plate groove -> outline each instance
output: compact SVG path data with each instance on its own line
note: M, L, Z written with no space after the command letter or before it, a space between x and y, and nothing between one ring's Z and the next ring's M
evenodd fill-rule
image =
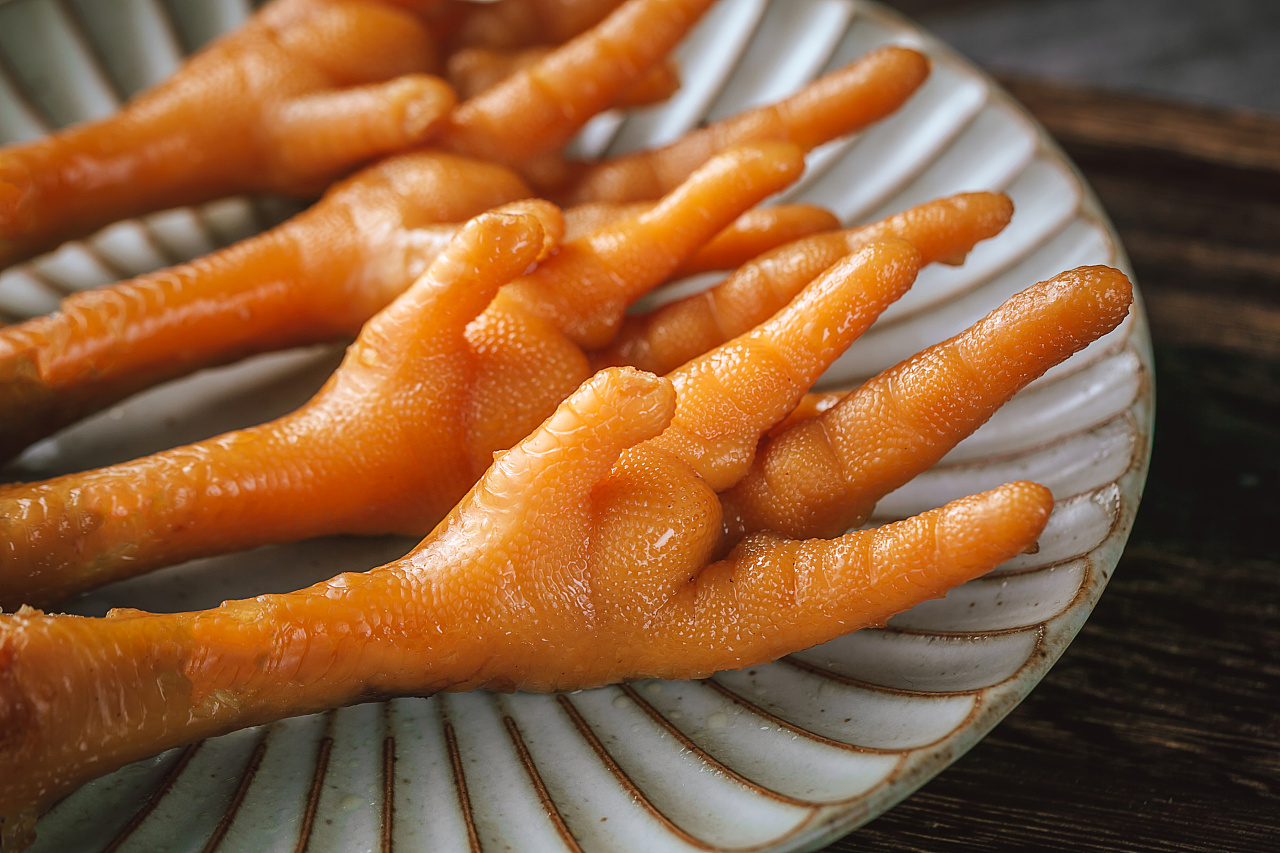
M622 768L608 751L579 711L569 696L561 695L555 698L575 726L583 739L591 748L601 762L633 799L635 803L668 831L682 841L697 849L709 851L719 849L704 843L687 832L653 804L645 795L643 791Z
M306 853L316 818L317 810L329 764L329 757L333 746L332 727L333 713L329 712L326 716L325 733L318 742L318 749L314 762L314 768L311 783L309 787L301 824L293 853Z
M265 756L272 728L266 727L257 741L245 771L241 776L228 806L208 840L200 853L215 853L225 836L243 802Z
M653 720L679 742L682 749L686 750L717 770L742 785L766 797L791 805L806 807L813 806L814 802L792 797L773 790L748 778L722 762L698 745L671 721L640 695L631 684L621 684L619 689Z
M566 824L563 817L550 796L517 726L511 716L503 715L503 723L511 739L523 768L530 778L542 805L568 850L574 853L584 853Z
M175 764L163 778L147 800L137 811L104 849L101 853L115 853L128 841L130 837L154 810L176 781L185 771L204 742L198 742L183 748Z
M462 759L457 743L457 738L452 724L447 717L443 720L444 736L455 788L465 823L468 847L474 853L482 853L466 782L462 767Z

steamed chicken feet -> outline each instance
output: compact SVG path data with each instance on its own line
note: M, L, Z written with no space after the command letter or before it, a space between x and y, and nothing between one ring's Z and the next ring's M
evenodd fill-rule
M512 166L545 195L568 202L652 200L668 192L716 154L744 144L773 141L790 142L807 151L823 143L860 130L894 112L921 85L929 71L929 61L918 52L902 47L885 47L816 80L779 103L758 107L692 132L664 148L593 163L563 160L561 150L590 118L612 105L669 51L709 6L712 0L628 0L591 29L453 109L432 144L458 153Z
M734 197L717 175L764 194L798 174L802 158L765 146L714 161L702 175L641 219L597 232L598 250L561 251L489 303L495 292L530 265L532 246L547 248L539 218L557 230L559 216L545 201L514 204L536 216L483 215L467 227L412 289L366 325L335 377L303 409L277 421L100 470L0 489L0 524L7 547L0 551L0 605L50 602L77 590L197 556L332 533L419 533L429 529L483 472L494 451L510 447L590 374L581 342L616 327L629 303L668 271L733 213ZM470 314L450 314L440 290L466 291ZM676 225L689 205L700 211L697 222ZM643 240L624 239L627 229L648 233ZM675 230L675 239L653 239ZM705 196L718 186L718 200Z
M390 158L336 185L315 205L274 229L194 261L67 297L56 312L0 329L0 462L58 429L152 384L260 352L354 337L363 323L418 278L465 220L490 208L532 195L525 182L506 168L430 150Z
M673 274L673 279L709 272L732 270L767 252L810 235L839 228L839 219L827 209L807 204L779 204L749 210L704 245ZM630 203L586 203L565 209L566 239L572 239L629 216L644 214L653 207L654 202L634 202Z
M763 441L753 470L722 499L729 542L763 529L794 537L832 536L866 522L878 500L928 469L986 421L1018 391L1058 363L1117 327L1129 312L1133 287L1122 272L1102 265L1070 270L1020 292L963 332L880 373L819 414Z
M327 184L363 162L438 138L447 149L510 164L558 148L670 50L713 0L631 0L584 33L456 108L452 90L441 79L421 73L437 68L436 48L424 15L438 0L273 0L241 27L191 58L170 80L134 99L113 117L62 131L44 139L0 149L0 267L127 216L244 192L273 192L303 196L318 194Z
M425 531L473 480L440 478L423 461L433 457L479 476L493 451L509 447L588 375L589 340L616 328L629 301L662 276L699 237L680 215L681 208L697 209L700 218L718 209L704 230L733 211L725 176L743 180L756 167L786 175L786 157L770 166L769 145L720 157L637 222L603 227L575 252L564 250L502 293L465 331L465 345L454 354L467 371L455 375L456 387L438 383L439 364L389 359L366 365L349 358L343 372L363 376L357 395L324 392L309 404L302 431L296 427L301 414L265 426L94 472L0 490L0 515L8 515L9 555L0 557L0 605L42 604L108 580L200 554L328 532L378 532L359 520L363 512L387 525L409 505L425 511L413 532ZM339 484L343 470L298 462L343 446L355 458L364 446L396 474L387 483L426 490L411 502L390 485L385 498L394 505L382 514L366 480L359 488ZM994 231L982 210L1003 205L999 196L984 204L946 206L955 222L925 216L941 234L914 233L919 242L933 253L965 253L974 241ZM360 419L357 414L381 411L378 401L423 407L415 423L430 424L465 413L465 440L420 428L382 429L383 417ZM292 450L249 462L230 452L246 446L245 435L286 434ZM327 511L305 510L272 491L293 489L333 495ZM403 337L456 333L425 316L399 326ZM388 310L388 316L414 316L430 304L414 298ZM251 493L265 505L244 522L235 507ZM187 477L142 476L140 472L189 471L199 470L194 487ZM366 336L391 322L381 317L366 329ZM380 350L395 353L398 337L382 342ZM649 327L657 337L669 337L660 321ZM518 207L547 214L545 205L527 203ZM417 290L444 284L431 276ZM272 522L275 512L301 517ZM744 303L744 311L759 311L759 305ZM350 434L334 438L337 428L347 428ZM483 217L490 224L502 223L502 217ZM660 235L675 230L681 241ZM65 524L64 517L88 521Z
M434 150L391 157L337 185L315 206L273 230L195 261L67 298L58 312L0 330L0 461L63 426L157 382L256 353L354 337L365 322L417 279L458 230L456 222L531 193L517 176L505 168ZM609 277L643 291L661 283L674 267L660 258L691 261L717 225L727 225L723 237L740 251L787 237L786 220L753 236L734 227L732 218L794 178L803 164L795 148L777 144L745 148L716 158L663 202L649 204L573 237L538 279ZM822 227L830 216L806 210L798 217L800 229ZM702 264L734 260L722 243Z
M0 814L27 813L92 777L177 744L267 721L374 698L469 689L572 689L649 676L687 678L773 659L887 618L995 566L1034 544L1048 517L1052 501L1043 487L1018 482L890 526L825 541L794 541L766 535L751 537L721 560L712 561L722 533L719 493L744 475L761 434L789 411L835 356L873 317L851 270L879 252L877 283L882 293L900 292L919 260L906 244L886 242L848 259L765 325L692 363L668 380L626 368L606 370L585 384L523 442L500 457L459 505L406 557L368 572L345 574L295 593L227 603L212 611L167 615L118 610L102 619L45 615L27 608L0 620ZM436 292L461 312L474 295Z
M311 402L286 418L131 462L41 482L0 487L0 527L5 545L0 554L0 606L56 601L71 592L196 555L315 535L339 512L354 513L354 530L397 531L397 520L385 517L378 495L388 495L401 513L419 511L431 496L400 491L420 489L422 478L443 485L466 459L446 458L443 471L431 457L468 424L458 393L473 383L474 365L463 336L465 325L489 303L495 291L553 248L558 212L550 204L529 202L519 214L488 213L471 222L411 290L367 325L340 367ZM385 449L407 436L404 458ZM474 479L451 484L459 495ZM446 498L437 509L437 517L452 503Z
M131 100L120 112L106 119L66 129L47 138L0 149L0 267L125 217L244 192L318 193L331 181L362 162L426 140L455 103L453 92L441 79L427 75L438 66L432 34L410 13L380 0L274 0L240 28L189 59L171 79Z
M922 55L904 48L885 48L819 80L777 105L759 108L696 132L664 149L597 164L564 163L558 150L594 115L607 108L659 62L713 0L629 0L589 30L455 108L438 81L405 71L430 64L430 38L404 6L383 0L275 0L244 27L194 57L172 80L132 101L116 116L29 143L0 149L0 267L127 216L237 193L270 191L309 196L363 161L429 140L432 146L514 167L539 188L581 201L655 199L672 189L716 152L752 141L787 140L808 148L866 126L896 109L924 81L929 65ZM439 106L428 112L425 99Z
M625 364L662 374L713 346L756 325L786 304L816 275L845 254L873 241L895 238L908 241L920 251L923 263L958 262L978 243L1001 232L1013 214L1012 202L1003 194L967 193L919 205L871 224L840 231L823 232L785 244L747 262L724 281L706 291L673 302L643 314L627 317L612 343L593 356L596 367Z
M628 0L590 29L452 110L434 143L449 150L519 168L528 161L552 155L569 142L588 120L611 106L670 52L715 0Z
M461 50L450 56L446 66L446 78L460 98L467 99L480 94L497 85L517 71L531 66L551 53L552 47L535 47L516 51L499 51L477 48ZM680 84L677 67L672 59L649 67L646 74L614 98L612 107L627 108L649 106L664 101L677 92Z
M768 140L792 142L807 151L824 143L861 130L895 112L927 78L930 68L929 59L914 50L891 45L874 51L844 67L813 80L796 93L776 103L758 107L695 130L663 148L638 152L597 163L547 159L526 161L519 168L536 188L566 205L594 201L623 202L655 198L668 191L713 154L741 144Z

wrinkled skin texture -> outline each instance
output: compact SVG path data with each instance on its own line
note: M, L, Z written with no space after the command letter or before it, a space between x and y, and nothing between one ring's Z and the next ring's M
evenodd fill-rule
M554 149L661 57L706 8L707 0L633 0L599 20L614 4L574 0L543 2L498 4L546 13L551 31L582 34L453 110L432 139L437 146L489 158L488 164L434 150L391 158L334 188L316 208L265 234L193 262L69 298L56 313L0 332L0 406L12 413L0 426L0 460L6 460L39 438L152 384L253 353L348 335L412 281L456 229L449 225L490 206L530 194L527 183L497 163L514 165L544 191L581 199L654 199L674 189L711 158L741 144L790 139L805 149L855 130L896 109L924 79L929 63L914 51L889 47L822 78L779 104L764 106L698 131L664 149L597 164L564 163ZM408 54L385 39L414 39L416 30L398 26L405 16L437 11L436 4L362 0L279 0L264 7L248 25L200 54L168 84L142 96L113 118L0 152L0 266L124 216L232 192L264 189L308 193L370 156L408 144L348 150L381 138L374 126L401 112L417 91L408 77L360 88ZM754 237L751 222L675 272L681 274L740 263L790 233L796 236L834 225L825 212L793 208L788 221L778 211ZM327 164L294 171L299 190L261 161L263 157L301 162L304 153L288 154L279 132L248 132L242 124L278 125L287 117L295 148ZM243 78L261 62L295 83L242 91ZM210 136L201 119L212 105L231 139ZM527 132L535 114L548 125L539 133ZM598 328L588 344L602 346L604 332ZM422 44L409 63L426 62ZM427 16L437 28L448 15Z
M762 106L698 129L662 148L625 155L600 163L526 163L522 171L534 185L558 201L571 204L592 201L626 202L657 197L676 185L714 153L742 144L767 140L792 142L809 151L822 143L862 129L895 111L925 81L930 69L928 58L915 51L899 47L884 47L815 80L795 94L775 104Z
M461 98L467 99L483 93L521 69L529 67L545 57L552 51L552 47L534 47L521 50L503 51L480 48L463 49L453 54L447 63L446 78ZM631 108L649 106L664 101L678 91L680 84L678 69L674 61L669 59L665 62L651 66L645 75L615 97L612 104L613 108Z
M660 204L565 244L549 256L564 228L557 211L547 202L520 202L510 209L532 213L519 228L497 214L480 216L439 256L421 283L368 324L334 379L304 408L284 419L108 468L0 490L0 524L7 545L0 552L0 604L45 604L92 585L203 555L334 533L422 535L460 498L491 461L492 452L512 446L590 374L585 347L613 336L628 305L665 277L744 209L788 184L803 168L799 149L777 143L746 147L716 158ZM446 284L465 289L481 300L461 324L452 314L422 307L422 293ZM501 237L513 228L525 237ZM522 275L539 256L544 263Z
M54 313L0 329L0 407L6 414L0 426L0 461L15 454L30 443L139 390L172 378L261 352L355 337L362 324L420 276L465 220L495 206L533 195L531 189L511 170L436 150L394 156L334 186L317 204L274 229L191 262L71 296Z
M1121 272L1107 267L1091 266L1068 271L1020 292L963 333L932 347L879 374L806 423L798 424L761 444L756 466L724 499L726 528L735 539L764 529L795 537L835 536L868 520L877 500L930 468L1032 380L1119 325L1132 305L1132 285Z
M419 315L420 301L409 300L371 325L334 383L299 413L276 423L96 472L0 491L0 506L7 506L9 553L0 556L7 606L53 600L76 590L193 556L330 533L418 532L429 528L485 467L493 451L509 447L587 375L590 355L551 309L572 305L599 320L618 322L626 302L608 276L596 291L574 278L568 299L554 298L535 308L534 274L521 288L508 288L461 334L444 315L437 321ZM863 521L879 498L933 464L1037 375L1117 325L1132 298L1124 276L1104 268L1088 268L1058 277L1015 298L957 339L927 351L868 383L813 423L811 409L790 413L786 430L775 427L746 480L725 496L725 547L753 531L776 530L798 537L835 535ZM435 336L446 342L435 361L396 357ZM891 389L891 405L881 404L882 389ZM502 283L502 275L487 280L490 289ZM957 232L970 232L962 217Z
M459 105L450 86L434 74L438 69L435 2L395 2L391 0L273 0L241 27L192 57L171 79L133 99L116 115L32 142L0 149L0 266L26 258L125 217L239 193L264 192L310 197L363 162L429 142L451 151L511 166L553 152L569 140L590 117L608 107L674 46L714 0L630 0L581 34L573 22L554 28L574 36L549 54Z
M317 204L272 230L197 260L68 297L55 313L0 329L0 408L7 412L0 426L0 460L14 456L32 442L153 384L258 353L354 337L362 325L419 277L468 218L496 206L534 195L526 183L507 168L434 149L393 156L335 185ZM673 275L735 267L752 257L798 237L838 226L831 214L819 208L795 205L747 211L694 253ZM653 212L656 201L628 205L589 205L567 211L565 241L590 246L596 232L609 233L609 226ZM681 229L696 215L688 204L670 228ZM573 277L582 271L562 262L557 273ZM675 246L670 232L646 237ZM740 206L741 195L725 200ZM658 283L648 271L642 280Z
M455 102L449 87L428 73L438 64L433 39L424 26L406 11L375 0L275 0L241 28L192 57L173 78L133 99L122 111L107 119L67 129L44 139L0 149L0 195L0 266L26 257L124 217L243 192L317 193L354 165L424 140L436 130Z
M299 592L225 604L212 611L164 616L120 610L103 619L43 615L28 608L0 618L0 814L28 811L91 777L172 745L253 724L376 697L476 688L570 689L643 676L689 677L760 662L875 623L985 571L1034 544L1053 501L1043 487L1019 482L904 522L827 541L800 542L764 535L749 538L719 561L712 555L724 545L718 492L731 487L749 470L760 435L790 411L834 357L911 281L920 258L907 243L869 245L816 280L788 310L664 379L629 369L607 370L583 385L525 440L499 458L460 504L405 558L369 572L343 575ZM441 287L419 297L459 317L482 310L474 293Z
M967 193L919 205L872 224L844 230L831 230L798 239L747 261L724 281L706 291L668 304L646 314L628 317L611 343L595 355L595 366L629 365L662 374L729 337L745 332L785 305L816 275L849 252L876 240L904 239L921 252L923 263L960 262L974 245L1001 232L1014 212L1008 196L991 193Z

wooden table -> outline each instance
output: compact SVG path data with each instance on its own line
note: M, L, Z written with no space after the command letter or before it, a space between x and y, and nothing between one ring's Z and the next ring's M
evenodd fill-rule
M826 849L833 851L974 851L1056 849L1087 851L1280 851L1280 435L1280 119L1210 111L1018 80L1006 80L1080 166L1109 211L1129 252L1149 313L1155 349L1157 410L1153 464L1133 534L1108 589L1081 633L1051 673L996 730L956 764L890 813Z

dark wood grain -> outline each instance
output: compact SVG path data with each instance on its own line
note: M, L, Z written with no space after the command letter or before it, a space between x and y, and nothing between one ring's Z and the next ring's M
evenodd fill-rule
M1057 138L1083 171L1116 224L1133 264L1149 312L1156 354L1157 416L1153 464L1133 534L1108 590L1078 638L1033 694L967 756L897 808L827 849L831 851L984 851L1050 849L1094 851L1280 851L1280 400L1280 118L1248 117L1024 81L1006 81Z
M1188 107L1179 103L1037 80L1004 77L1001 82L1009 92L1032 109L1042 124L1062 142L1075 149L1086 145L1118 153L1146 153L1180 156L1193 163L1280 174L1280 150L1275 141L1280 119L1250 111Z

